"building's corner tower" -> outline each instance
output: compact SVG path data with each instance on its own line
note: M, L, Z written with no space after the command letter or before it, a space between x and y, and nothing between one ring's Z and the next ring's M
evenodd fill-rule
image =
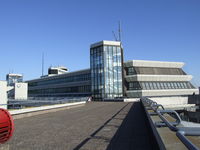
M23 75L21 74L7 74L6 77L7 84L8 86L12 86L16 83L24 82L23 81Z
M122 97L123 95L122 71L123 57L123 53L121 45L121 42L117 41L101 41L90 46L90 61L91 73L92 91L92 95L94 99L99 100L113 99L118 97Z

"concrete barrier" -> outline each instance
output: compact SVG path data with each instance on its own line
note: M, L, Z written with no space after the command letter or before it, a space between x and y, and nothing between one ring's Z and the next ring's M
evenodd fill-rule
M69 103L65 104L59 104L47 106L44 106L32 108L28 108L17 110L11 110L9 111L10 113L13 117L13 119L18 119L26 117L28 117L32 116L46 113L53 112L61 110L67 109L78 106L83 105L87 102L86 101L82 101L82 102Z
M140 98L126 98L125 97L124 102L136 102L140 101Z

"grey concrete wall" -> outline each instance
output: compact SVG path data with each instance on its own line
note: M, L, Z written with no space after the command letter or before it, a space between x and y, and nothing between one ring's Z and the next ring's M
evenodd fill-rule
M14 93L14 99L23 99L24 100L28 98L28 84L26 83L15 83L14 87L14 91L15 95Z

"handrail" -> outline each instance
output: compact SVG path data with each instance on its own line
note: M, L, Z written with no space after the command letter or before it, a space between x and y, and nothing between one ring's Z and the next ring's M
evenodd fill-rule
M86 97L84 98L86 99L81 98L81 99L74 100L70 99L58 100L28 100L30 99L26 100L20 100L22 101L14 100L8 101L8 103L6 104L1 104L0 102L0 107L5 107L7 108L8 106L8 109L21 109L25 107L38 107L50 105L63 104L77 102L87 101L90 99Z
M163 111L157 111L158 116L159 116L164 123L171 129L169 130L176 131L174 132L178 131L178 128L173 124L166 119L163 115L164 113L168 113L177 115L178 114L174 112L176 111L169 110L165 110ZM180 117L178 117L178 119L176 121L177 125L176 123L177 126L181 121Z
M194 127L177 127L181 122L182 121L179 115L176 111L172 110L165 110L163 106L161 104L157 104L157 103L153 101L148 98L144 97L142 97L141 100L144 105L145 106L149 108L154 111L154 114L157 114L163 122L164 123L157 123L155 124L159 126L163 126L163 124L165 124L171 131L176 132L176 135L185 146L190 150L199 150L199 148L190 141L186 136L200 136L200 128ZM176 120L175 122L171 122L167 120L167 118L163 115L166 114L166 113L174 116ZM158 108L161 107L162 109L162 110Z

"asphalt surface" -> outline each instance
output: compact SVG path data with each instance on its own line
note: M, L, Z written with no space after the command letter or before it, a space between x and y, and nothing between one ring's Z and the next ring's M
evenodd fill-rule
M91 102L83 106L55 112L15 120L15 131L13 136L10 141L5 144L0 146L0 150L2 149L13 150L118 150L141 149L151 149L151 142L148 133L148 128L145 123L144 115L140 103L108 102Z

